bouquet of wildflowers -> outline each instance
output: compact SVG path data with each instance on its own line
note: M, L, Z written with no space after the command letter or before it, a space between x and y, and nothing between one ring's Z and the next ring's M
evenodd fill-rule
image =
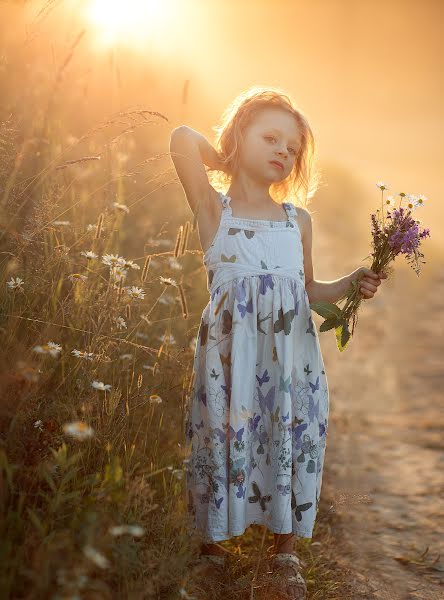
M393 196L388 196L384 201L384 191L390 189L382 182L377 182L377 186L381 191L381 211L377 210L377 214L371 214L373 252L367 258L373 257L370 269L375 273L387 273L389 264L400 254L405 254L408 262L419 276L421 268L420 264L424 255L420 250L421 240L430 235L430 229L420 229L420 221L415 219L411 216L413 211L424 205L425 195L415 196L411 194L399 193L400 200L397 208ZM358 309L364 296L361 292L359 282L363 275L360 275L351 285L345 294L338 301L346 300L344 305L341 309L335 303L321 302L310 303L310 307L326 319L320 326L319 331L325 331L335 328L337 346L340 351L344 350L353 332L358 319ZM350 333L349 321L352 321L352 328ZM404 206L400 206L405 198Z

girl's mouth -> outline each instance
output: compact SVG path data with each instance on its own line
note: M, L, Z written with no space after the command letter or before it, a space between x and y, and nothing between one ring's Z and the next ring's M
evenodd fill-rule
M275 166L281 170L283 170L283 166L282 166L278 163L274 161L269 161L270 163L271 164Z

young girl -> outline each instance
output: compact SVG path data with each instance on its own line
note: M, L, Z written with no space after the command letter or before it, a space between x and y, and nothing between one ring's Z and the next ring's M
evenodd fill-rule
M312 260L312 225L310 213L300 205L317 190L312 168L315 141L308 122L286 94L277 89L254 87L241 94L225 111L214 149L202 135L187 126L177 127L171 134L170 153L191 209L196 216L211 298L202 313L194 357L194 383L186 418L186 438L192 444L187 479L188 510L204 538L202 556L222 566L224 550L216 543L242 534L251 523L265 524L274 534L274 570L287 568L287 591L295 598L305 598L306 586L300 572L300 562L293 549L295 535L311 539L318 508L328 428L329 390L317 332L308 303L323 300L337 302L357 277L365 298L373 297L382 279L365 266L335 281L323 282L314 279ZM204 165L219 173L219 181L229 182L227 193L218 192L210 183Z

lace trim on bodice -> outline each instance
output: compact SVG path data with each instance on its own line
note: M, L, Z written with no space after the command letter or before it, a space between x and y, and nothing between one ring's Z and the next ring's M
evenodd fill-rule
M295 221L297 214L297 210L293 203L289 202L283 202L282 205L284 208L287 215L287 220L280 220L280 221L264 219L252 219L233 216L231 205L230 206L231 197L221 192L219 192L225 218L229 217L231 220L243 222L245 224L270 224L271 227L282 225L286 225L288 221Z

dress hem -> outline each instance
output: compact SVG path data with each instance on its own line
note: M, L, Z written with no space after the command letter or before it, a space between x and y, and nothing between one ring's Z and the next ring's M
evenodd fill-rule
M288 532L276 531L264 523L254 521L247 524L243 530L239 530L229 533L216 533L210 537L205 535L205 543L208 543L224 541L231 539L233 537L243 535L246 531L251 525L263 525L272 533L282 535L287 535L293 533L297 537L312 539L312 533L307 530L290 531Z

